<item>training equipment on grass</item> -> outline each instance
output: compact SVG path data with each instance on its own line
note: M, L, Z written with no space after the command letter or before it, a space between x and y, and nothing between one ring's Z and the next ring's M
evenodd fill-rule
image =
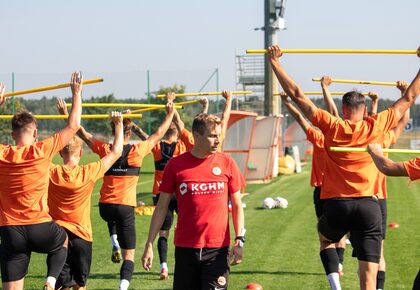
M275 207L276 203L274 199L270 197L268 197L263 200L262 207L265 209L273 209Z
M304 92L305 95L323 95L323 92L311 91L307 91L309 92ZM331 92L328 92L332 95L341 95L341 96L347 93L348 92L340 91L335 91ZM368 94L368 92L363 92L360 94L367 96ZM273 95L280 95L280 93L276 93Z
M176 97L182 97L199 96L209 96L218 95L222 95L222 92L199 92L195 93L183 93L175 94ZM243 94L251 94L254 92L250 91L232 91L230 92L232 95ZM162 98L166 97L166 94L160 94L155 97Z
M67 119L69 115L35 115L33 116L37 119ZM90 115L81 115L82 120L83 119L97 119L110 118L110 114L94 114ZM122 117L125 118L142 118L142 114L123 114ZM14 115L0 115L0 119L12 119Z
M288 207L288 203L287 199L280 197L276 197L275 200L275 207L278 208L284 209Z
M414 50L389 50L369 49L282 49L282 53L322 53L353 54L416 54L420 51ZM248 54L263 54L269 51L266 49L249 49L245 51Z
M338 79L331 79L332 82L339 83L357 84L376 85L393 86L397 86L397 83L395 82L391 82L373 81L353 80L339 79ZM321 81L321 78L312 78L312 81Z
M15 96L20 95L33 93L45 91L53 90L70 87L71 84L70 83L66 83L58 85L43 87L31 89L19 91L6 93L4 96L4 97ZM82 82L84 86L85 85L92 84L94 83L103 82L103 80L102 78L98 78L96 79L86 80Z
M127 103L82 103L82 107L123 107L144 108L166 109L166 104L147 104ZM183 109L183 106L181 105L174 104L176 109ZM66 104L67 107L71 107L73 105L69 103L70 104Z
M367 148L359 147L330 147L329 150L335 152L368 152L368 150ZM413 154L420 154L420 150L412 149L393 149L385 148L381 150L385 153L394 153Z
M263 290L263 288L260 284L256 283L248 283L245 288L246 289L261 290Z
M393 228L399 228L399 224L397 223L390 223L388 226L388 227Z

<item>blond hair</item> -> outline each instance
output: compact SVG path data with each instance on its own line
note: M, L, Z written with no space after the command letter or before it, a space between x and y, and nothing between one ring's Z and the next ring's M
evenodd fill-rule
M200 113L194 119L192 127L192 133L197 132L201 135L205 134L205 129L208 128L211 130L217 125L221 125L221 121L220 118L212 114Z
M63 153L71 155L76 154L81 150L83 143L81 139L79 137L75 136L67 143L67 144L62 150Z

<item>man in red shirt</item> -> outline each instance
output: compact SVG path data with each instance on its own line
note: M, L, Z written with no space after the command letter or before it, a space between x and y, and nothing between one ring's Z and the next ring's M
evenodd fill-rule
M327 199L323 209L323 214L318 224L318 230L325 239L335 243L346 233L350 230L352 242L359 261L360 289L376 289L376 279L381 248L381 228L382 218L377 198L373 198L377 170L370 156L365 153L354 153L326 151L326 164L323 185L321 191L321 199ZM348 92L342 97L344 121L321 109L317 108L288 74L278 60L282 55L281 49L276 45L269 48L270 60L273 69L283 89L299 107L304 115L316 126L320 128L324 135L326 147L336 146L347 147L365 147L372 142L381 141L386 133L396 126L399 120L413 103L420 92L420 70L402 98L387 110L380 113L373 117L366 117L366 106L364 96L357 92Z
M82 79L82 75L78 72L72 74L70 85L72 93L72 102L73 108L64 128L52 136L44 140L37 142L37 122L33 115L26 111L18 112L12 119L12 138L16 141L16 146L0 145L0 231L2 252L0 257L1 263L2 289L24 289L24 278L27 273L30 260L31 252L48 253L47 264L48 272L46 281L43 289L54 289L56 280L60 273L67 256L67 236L65 231L53 221L48 212L47 198L48 184L48 170L53 156L57 153L73 138L80 126ZM0 85L0 105L3 101L4 86Z
M112 112L112 121L115 125L115 133L113 145L110 153L98 161L79 166L80 159L82 155L82 149L83 141L79 138L75 136L60 152L64 165L52 165L49 172L50 178L48 193L48 200L49 212L52 218L61 226L66 230L69 239L67 260L61 272L57 283L56 288L70 289L72 286L76 289L86 289L87 279L89 275L90 271L92 252L92 231L90 214L91 204L91 194L96 181L103 177L105 172L110 168L121 155L123 146L123 137L122 118L121 113L116 112ZM59 102L64 103L61 99Z
M230 240L228 202L229 196L232 203L232 213L233 223L236 235L235 242L231 252L234 264L240 263L242 259L243 245L245 241L244 219L240 191L244 184L243 178L233 159L222 153L217 152L220 141L221 127L219 118L213 115L201 114L194 119L192 130L194 138L194 146L191 151L171 159L166 166L160 189L160 198L152 218L148 237L142 259L144 268L149 272L152 266L153 254L153 242L165 218L169 203L175 193L178 204L178 221L175 233L175 260L174 289L180 290L199 289L226 289L228 284L229 264L229 248Z

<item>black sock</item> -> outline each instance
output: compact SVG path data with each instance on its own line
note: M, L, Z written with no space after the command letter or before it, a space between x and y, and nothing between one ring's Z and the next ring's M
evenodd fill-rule
M419 272L417 274L416 278L415 278L412 290L420 290L420 269Z
M343 264L344 260L344 255L345 249L343 248L336 248L336 250L338 257L340 263Z
M338 271L338 267L339 261L337 253L335 248L329 248L321 251L320 254L321 260L325 270L326 275L328 275L331 273L337 273Z
M385 277L385 271L378 271L377 276L376 290L377 289L384 289Z
M47 259L47 267L48 271L47 276L52 276L50 277L58 278L58 277L61 272L64 265L66 261L67 255L67 247L62 247L58 250L48 254Z
M167 239L164 237L159 237L158 242L157 244L160 261L161 265L163 262L167 262Z
M124 260L120 270L120 280L126 279L125 280L131 281L132 276L134 269L134 262L129 260Z
M117 232L116 227L116 223L114 222L107 222L108 230L109 230L109 234L111 237L114 233L116 236Z

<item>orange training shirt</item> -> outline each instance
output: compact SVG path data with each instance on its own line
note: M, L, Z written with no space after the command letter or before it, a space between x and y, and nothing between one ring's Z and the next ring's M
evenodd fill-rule
M132 206L136 206L136 189L139 176L119 176L105 175L103 179L103 184L101 190L100 202L102 203L119 204ZM128 162L130 166L141 167L144 157L151 152L152 147L150 142L147 140L140 143L132 145L132 147L128 155ZM94 138L92 145L92 150L102 158L108 154L111 150L111 144L105 143Z
M387 197L386 176L382 172L378 171L378 179L375 190L376 196L380 199L386 199ZM382 144L383 149L384 148L388 148L396 142L396 138L395 134L393 130L392 130L385 134ZM384 153L385 156L388 156L388 153Z
M96 181L104 176L104 165L102 160L81 166L77 166L71 169L63 165L52 165L50 169L50 178L48 194L48 204L51 217L60 225L84 240L92 242L92 232L90 212L91 206L91 194Z
M414 181L415 180L420 179L420 157L418 157L416 158L408 161L404 161L403 164L407 172L410 179Z
M53 156L62 149L61 134L57 133L52 136L39 142L36 142L32 145L20 146L0 145L0 226L19 225L29 225L42 223L51 221L52 219L48 213L47 197L48 185L48 172Z
M306 132L307 138L313 145L312 167L310 184L314 187L322 186L323 179L325 167L325 157L324 138L323 134L318 130L312 127L309 127Z
M321 109L317 109L314 114L312 122L315 126L319 127L324 134L326 151L324 179L321 191L321 199L341 197L356 197L371 196L375 194L375 186L376 176L378 171L370 155L366 152L333 152L327 149L332 146L345 147L366 147L372 143L380 143L383 139L385 134L397 125L398 122L393 107L383 111L378 114L355 123L332 116L331 114Z

